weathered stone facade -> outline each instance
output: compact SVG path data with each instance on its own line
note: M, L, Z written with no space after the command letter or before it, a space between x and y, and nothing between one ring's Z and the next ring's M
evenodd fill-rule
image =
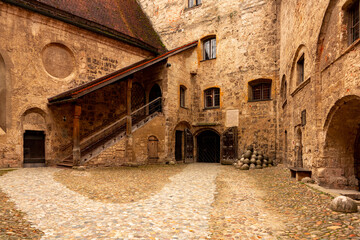
M178 1L172 0L137 0L148 17L167 49L173 49L198 40L197 46L178 52L149 67L144 67L123 79L89 93L76 100L82 110L80 121L80 140L83 141L119 119L126 119L128 107L127 91L132 83L133 93L132 102L140 107L154 99L151 92L155 85L159 87L163 105L162 113L119 140L90 160L86 165L120 165L131 162L144 163L164 163L175 158L180 161L201 161L205 151L203 141L212 140L217 150L210 153L227 159L230 147L234 157L251 144L266 153L277 162L282 162L289 167L311 169L313 178L321 185L328 187L355 189L359 187L360 175L360 120L359 39L349 43L349 9L356 0L286 1L254 0L232 1L203 0L200 5L189 8L187 0ZM61 103L48 106L47 99L67 90L85 84L137 62L154 57L153 52L11 5L0 2L2 32L0 50L0 166L22 166L24 152L23 135L26 130L44 131L46 135L45 150L47 163L55 163L72 152L74 112L73 103ZM214 57L205 57L205 46L211 40ZM228 142L230 134L235 134L232 144ZM142 111L149 113L149 106Z

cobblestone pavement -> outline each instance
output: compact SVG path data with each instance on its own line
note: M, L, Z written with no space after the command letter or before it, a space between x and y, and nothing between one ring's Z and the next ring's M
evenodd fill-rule
M126 204L103 203L92 200L68 189L53 179L53 175L58 169L48 168L22 169L8 173L0 178L0 187L15 203L18 209L27 214L26 219L34 224L34 227L45 233L42 239L232 239L360 239L360 213L348 214L335 213L328 208L331 198L323 193L314 191L289 177L288 169L280 167L249 171L240 171L230 166L222 166L218 164L199 164L189 164L181 173L170 177L171 181L159 192L144 200Z
M19 209L27 214L27 218L37 228L45 233L42 239L179 239L206 239L209 235L209 217L216 187L215 180L220 165L210 164L191 164L181 173L171 177L172 182L166 185L159 193L155 194L148 199L128 204L120 204L102 203L91 200L79 194L69 190L59 183L53 180L53 173L59 170L50 168L22 169L12 172L0 177L0 185L2 189L16 204Z

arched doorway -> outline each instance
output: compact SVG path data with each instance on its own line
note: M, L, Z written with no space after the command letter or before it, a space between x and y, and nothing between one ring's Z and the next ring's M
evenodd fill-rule
M360 97L356 96L347 96L337 101L330 111L326 120L325 127L326 138L323 150L323 165L320 165L326 170L322 170L322 185L329 188L348 189L359 189L360 174L359 169L360 161L359 144L360 106Z
M154 85L151 89L149 95L149 103L159 98L160 97L162 97L162 93L159 85L158 84L154 84ZM151 114L155 112L160 112L162 111L161 98L157 101L156 101L149 105L149 114Z
M202 162L219 163L220 161L220 137L216 132L209 130L208 130L201 132L197 137L197 146L198 158L198 162Z

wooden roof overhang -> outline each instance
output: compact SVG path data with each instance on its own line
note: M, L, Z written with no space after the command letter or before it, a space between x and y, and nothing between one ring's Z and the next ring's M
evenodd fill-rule
M131 65L109 74L82 85L78 87L74 88L50 98L48 98L48 105L58 104L72 102L79 98L84 96L88 94L111 84L115 82L123 80L127 77L137 72L150 67L168 58L181 52L194 47L198 45L198 41L195 41L180 47L167 52L157 57L151 59L147 59L143 60Z

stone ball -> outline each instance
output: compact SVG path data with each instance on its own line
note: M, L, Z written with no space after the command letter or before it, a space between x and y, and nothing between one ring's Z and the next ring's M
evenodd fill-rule
M243 167L242 165L240 169L243 170L249 170L249 165L248 164L244 164Z
M252 153L257 156L259 154L257 153L259 152L255 151Z
M256 159L254 158L253 157L250 161L250 163L255 164L256 163Z
M258 153L258 155L262 155L263 154L261 150L259 150Z
M235 164L235 167L236 169L240 169L242 165L237 164L236 166Z
M245 152L244 157L245 158L250 158L252 154L252 152L248 150L248 151Z
M330 209L337 212L350 213L354 213L358 211L358 208L356 202L350 198L345 196L339 196L332 200L330 207Z
M257 165L262 165L262 161L258 160L256 162Z
M250 165L249 169L252 170L252 169L256 169L256 168L255 164L250 164Z
M258 154L257 159L262 160L263 160L263 155L259 155Z
M262 166L260 165L256 165L256 169L262 169Z
M313 184L315 181L309 177L306 177L302 179L301 182L306 183L308 183Z
M268 164L269 163L268 160L263 160L264 165L265 164Z
M169 165L175 165L177 163L175 161L171 160L169 163Z
M245 164L249 164L250 162L251 161L247 158L242 162Z
M267 160L269 164L273 164L273 160L269 159L270 160Z
M268 165L264 163L262 166L264 168L268 167Z

